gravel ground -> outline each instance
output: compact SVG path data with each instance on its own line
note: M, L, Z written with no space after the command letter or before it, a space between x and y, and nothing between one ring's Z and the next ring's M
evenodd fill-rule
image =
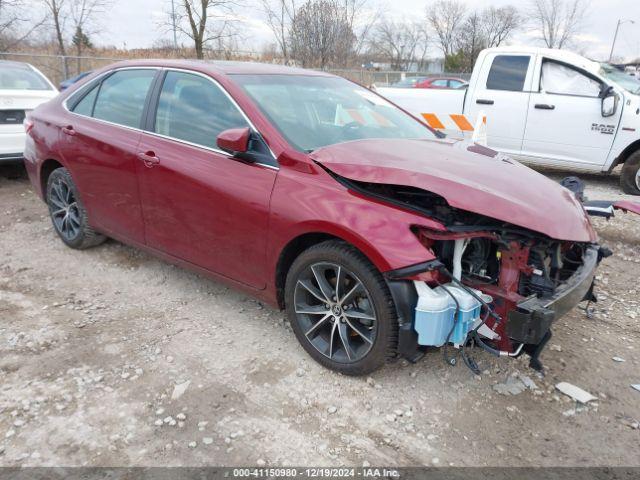
M67 248L55 237L44 207L21 171L0 166L0 466L316 465L563 466L610 465L640 466L640 393L629 386L640 383L640 286L640 218L628 214L595 223L602 240L616 252L600 266L597 288L600 298L592 318L576 308L556 325L552 341L542 357L546 368L544 378L527 368L527 359L496 359L477 353L485 373L476 377L461 364L455 368L444 364L441 350L434 349L415 365L397 361L368 378L350 378L331 373L311 361L298 344L282 313L238 292L113 241L81 253ZM620 198L616 177L586 176L590 199ZM553 388L559 381L573 382L598 398L583 408Z

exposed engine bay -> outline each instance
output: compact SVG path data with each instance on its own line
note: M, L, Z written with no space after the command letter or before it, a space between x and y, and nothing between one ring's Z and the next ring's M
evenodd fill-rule
M451 207L442 196L413 187L360 182L341 179L352 189L395 205L417 211L443 224L446 232L414 227L414 233L437 260L424 264L422 269L410 269L405 272L392 272L391 277L413 280L416 291L411 329L417 336L413 341L422 346L442 346L446 360L453 364L456 360L448 354L447 345L454 345L467 366L478 374L479 367L469 354L469 346L480 347L498 356L516 356L527 352L531 357L530 367L542 370L539 355L551 336L551 325L558 318L583 300L594 301L593 284L596 266L601 259L612 253L597 244L555 240L543 234L489 217Z

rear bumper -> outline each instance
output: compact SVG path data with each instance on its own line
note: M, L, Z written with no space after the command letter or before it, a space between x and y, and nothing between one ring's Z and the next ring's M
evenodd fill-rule
M514 341L527 344L539 344L551 327L552 323L564 315L584 299L592 287L596 269L600 259L599 246L589 246L586 250L583 257L583 263L565 283L558 287L554 295L547 298L532 297L520 302L515 310L509 312L506 328L507 335Z
M6 163L14 163L23 161L24 159L23 153L2 153L4 154L0 154L0 165Z
M21 131L11 132L2 132L0 129L0 162L22 160L25 146L26 134L22 129L22 126L20 126Z

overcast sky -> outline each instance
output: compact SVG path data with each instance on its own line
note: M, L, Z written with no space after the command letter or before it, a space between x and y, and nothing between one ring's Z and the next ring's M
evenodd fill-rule
M636 20L635 24L627 23L621 26L614 54L627 59L640 57L640 8L638 0L607 0L606 2L593 0L586 19L585 25L575 44L573 49L591 58L604 59L608 57L616 24L619 18ZM108 14L106 27L100 35L100 43L130 48L149 47L157 40L167 36L158 25L169 9L170 0L115 0L115 4ZM264 22L262 12L256 7L246 7L241 10L246 23L243 27L243 35L246 39L239 45L242 50L259 51L264 43L272 39L271 32ZM430 0L387 0L386 9L389 15L416 19L423 14ZM467 4L469 9L481 9L490 5L500 6L510 4L522 9L523 13L528 2L521 0L462 0ZM533 45L538 44L531 31L524 31L515 36L509 43ZM430 56L440 56L435 46L431 48ZM245 0L247 4L257 3L254 0Z

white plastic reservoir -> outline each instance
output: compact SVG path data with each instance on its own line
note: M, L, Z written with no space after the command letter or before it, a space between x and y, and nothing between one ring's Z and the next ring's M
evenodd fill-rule
M449 342L459 346L464 342L475 321L480 317L481 303L461 287L451 283L431 289L425 282L414 281L418 296L418 300L415 311L415 329L418 334L418 343L422 345L435 346L444 346L451 331ZM454 324L454 317L456 310L456 303L452 296L457 300L459 307L456 326L451 333Z

